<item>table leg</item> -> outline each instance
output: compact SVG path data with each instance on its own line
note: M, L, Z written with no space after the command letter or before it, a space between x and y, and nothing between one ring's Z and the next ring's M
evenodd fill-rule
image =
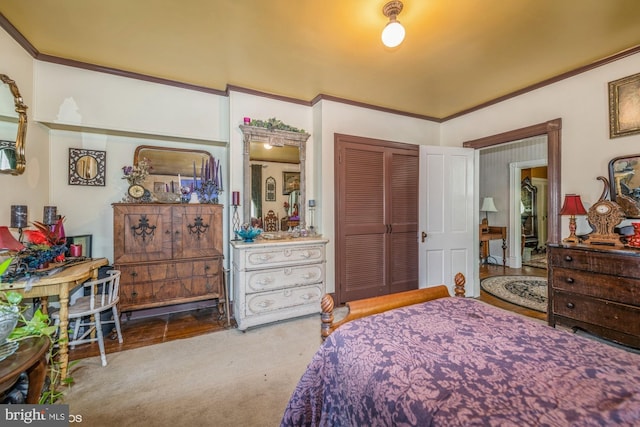
M502 241L503 259L503 268L506 268L506 250L507 248L506 239L503 238Z
M27 372L28 376L29 384L26 403L31 404L38 404L42 393L42 390L47 372L48 363L46 358L47 352L45 352L35 365L30 368Z
M60 322L59 326L60 328L59 335L60 339L59 352L59 359L61 375L62 380L66 379L67 375L68 361L68 314L69 292L69 283L65 283L61 285L59 294L60 306L59 318Z

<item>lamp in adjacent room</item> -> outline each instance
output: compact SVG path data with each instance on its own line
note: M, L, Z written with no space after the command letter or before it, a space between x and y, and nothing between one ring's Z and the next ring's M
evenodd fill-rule
M388 47L393 48L401 44L405 36L405 30L401 23L397 19L397 15L403 10L403 3L400 1L390 1L383 6L383 14L389 18L389 22L384 28L381 36L383 44Z
M588 215L581 201L580 195L574 194L566 194L562 208L559 215L570 216L569 224L570 236L562 240L563 242L578 243L579 239L576 234L576 215Z
M489 224L488 221L488 212L498 212L494 202L493 197L484 197L480 211L485 213L485 217L482 221L482 230L488 231Z

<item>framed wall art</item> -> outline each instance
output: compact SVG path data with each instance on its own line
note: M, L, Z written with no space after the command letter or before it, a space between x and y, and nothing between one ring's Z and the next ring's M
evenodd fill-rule
M640 133L640 73L617 80L608 83L609 93L609 108L610 138L614 138L624 136Z
M106 156L106 151L101 151L82 149L69 148L69 164L68 185L74 185L97 186L105 186Z
M283 195L289 195L293 191L300 190L300 172L283 172Z
M265 182L265 201L276 201L276 182L275 178L271 177L268 177Z
M79 256L91 258L92 254L92 235L80 235L76 236L66 236L66 244L68 249L66 256ZM76 254L72 253L74 250L72 247L72 245L76 247L80 252Z

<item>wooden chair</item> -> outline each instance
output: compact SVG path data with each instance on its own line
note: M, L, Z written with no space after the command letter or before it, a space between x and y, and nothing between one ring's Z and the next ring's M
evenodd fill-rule
M119 299L119 283L121 272L117 270L109 270L105 278L85 282L82 287L88 291L86 296L78 298L73 305L69 305L69 323L74 322L73 334L69 341L69 347L73 348L77 345L97 341L99 346L102 366L107 366L102 327L104 323L114 323L119 343L123 342L117 306ZM101 319L101 313L111 310L114 320L105 321ZM57 326L59 323L59 312L52 314ZM79 338L79 332L82 326L87 327ZM87 317L89 321L82 321ZM95 329L95 336L91 335Z
M264 218L264 231L270 232L274 232L279 230L278 218L276 214L275 214L273 210L269 210L265 217Z

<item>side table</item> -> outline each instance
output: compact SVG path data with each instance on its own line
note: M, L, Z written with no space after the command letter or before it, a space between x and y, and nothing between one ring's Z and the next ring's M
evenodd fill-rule
M30 338L20 341L19 346L15 353L4 360L0 362L0 392L3 392L11 388L16 382L22 372L27 372L29 381L29 386L26 401L29 404L38 404L42 391L47 371L47 360L46 356L51 342L47 336L38 337Z

